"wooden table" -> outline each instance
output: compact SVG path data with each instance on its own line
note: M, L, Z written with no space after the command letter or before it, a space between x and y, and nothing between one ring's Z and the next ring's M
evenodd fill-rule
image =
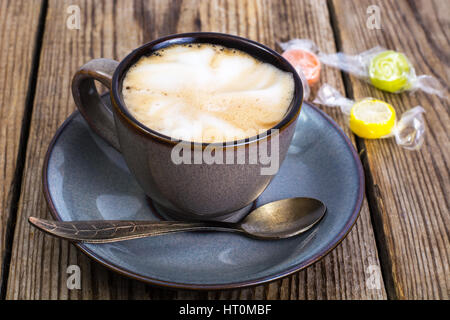
M280 280L264 285L238 290L201 292L193 291L177 291L153 287L120 276L90 260L68 242L55 239L31 228L27 221L28 216L49 217L41 188L41 173L45 152L56 130L75 108L70 89L71 78L78 67L92 58L103 57L120 60L135 47L163 35L192 31L216 31L244 36L280 50L276 43L294 38L310 38L325 52L357 53L378 45L404 52L410 57L418 74L431 74L447 85L449 78L450 5L448 0L396 1L365 0L361 1L239 0L196 1L192 0L116 0L1 0L0 6L0 254L2 267L0 272L1 298L12 299L163 299L203 298L212 299L448 299L450 288L449 256L449 138L450 124L448 101L421 92L395 95L382 92L353 77L328 67L323 68L321 83L328 82L352 99L373 96L390 102L401 112L419 104L426 109L427 137L421 151L411 152L398 147L392 140L370 141L357 138L346 128L344 118L340 113L329 108L321 108L336 120L353 140L363 162L366 176L366 196L359 220L345 240L331 253L313 266ZM78 264L82 272L81 290L67 290L67 265ZM367 28L368 10L369 5L377 5L380 10L380 29ZM81 19L79 29L68 28L67 21L73 13L71 5L78 5ZM381 282L378 288L370 284L379 275Z

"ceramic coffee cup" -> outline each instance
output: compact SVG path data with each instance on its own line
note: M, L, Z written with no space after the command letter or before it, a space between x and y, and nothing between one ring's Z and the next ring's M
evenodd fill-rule
M262 162L242 161L242 155L249 160L250 154L262 146L266 146L271 156L277 156L280 166L289 147L300 111L303 97L303 86L294 68L276 52L256 42L232 35L216 33L197 32L193 33L171 35L148 43L134 50L121 62L108 59L95 59L82 66L75 74L72 83L73 97L80 112L94 131L122 154L131 172L146 194L150 197L155 208L164 216L178 220L206 220L237 221L249 212L253 203L269 184L278 170L264 170L268 165ZM157 132L137 121L127 109L122 96L122 82L128 69L143 56L170 45L182 43L211 43L241 50L264 62L269 63L282 70L292 73L295 85L293 98L289 108L284 117L273 129L251 138L232 142L208 144L176 140ZM224 161L194 163L194 155L206 151L216 155L222 152ZM109 89L112 108L108 108L101 100L95 86L94 80L99 81ZM173 160L174 148L181 145L186 148L182 153L191 150L190 161L178 162Z

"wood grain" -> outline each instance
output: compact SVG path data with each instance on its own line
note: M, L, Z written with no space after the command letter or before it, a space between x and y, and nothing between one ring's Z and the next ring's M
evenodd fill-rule
M366 167L371 173L368 187L380 251L386 253L381 256L386 277L388 293L391 298L408 299L448 299L450 287L449 256L449 206L448 199L450 182L448 165L450 156L449 131L450 127L448 101L419 92L412 94L390 94L382 92L353 77L349 77L349 91L354 98L372 96L390 102L399 114L417 105L424 107L426 111L427 134L425 144L420 151L412 152L401 149L392 140L362 141L362 145L367 151ZM445 86L449 82L449 41L450 7L447 1L378 1L371 0L354 2L337 0L332 3L341 48L348 53L357 53L378 45L403 52L410 58L416 69L417 74L430 74L439 79ZM369 5L377 5L381 11L381 30L365 28L367 16L366 11Z
M26 220L30 215L49 218L41 189L41 173L45 151L57 128L75 108L69 90L71 77L78 67L90 59L100 57L121 59L132 49L145 42L166 34L199 30L225 32L245 36L276 48L277 41L285 41L294 37L313 38L324 50L335 51L335 45L326 1L237 1L115 1L68 1L50 0L48 8L42 53L39 68L38 82L26 162L25 175L18 214L7 295L9 299L194 299L202 298L217 299L385 299L386 295L382 279L380 289L371 289L365 285L373 269L380 268L368 207L366 201L356 226L339 247L321 261L308 269L270 284L238 290L202 292L186 291L175 291L153 287L119 276L87 258L67 242L55 239L31 229ZM65 29L66 7L70 4L78 4L81 10L82 20L80 31ZM72 264L79 265L82 272L82 290L67 290L66 285L66 267ZM324 70L323 78L343 91L343 85L340 73L335 70ZM343 118L335 112L334 117L344 126Z
M8 267L9 255L9 245L15 220L16 207L18 198L23 159L23 154L18 158L21 135L25 139L26 134L22 130L22 124L27 122L31 96L29 92L32 70L33 58L35 54L36 40L38 32L39 16L43 1L18 1L8 0L0 2L0 151L0 260L0 289L4 286L4 268Z

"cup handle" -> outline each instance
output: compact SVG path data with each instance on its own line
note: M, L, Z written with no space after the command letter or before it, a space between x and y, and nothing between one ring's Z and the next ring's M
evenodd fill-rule
M94 80L100 81L104 85L111 91L113 75L119 63L114 60L101 58L92 60L81 67L75 74L72 80L72 92L74 100L78 109L91 128L100 136L113 147L120 152L120 146L116 131L113 114L112 110L102 102L95 86Z

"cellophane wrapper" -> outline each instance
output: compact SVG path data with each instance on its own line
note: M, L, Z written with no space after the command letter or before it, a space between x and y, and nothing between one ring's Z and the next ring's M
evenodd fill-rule
M394 137L396 144L408 150L419 150L423 144L425 136L426 128L424 116L425 110L421 106L417 106L403 113L400 118L395 124L393 129L390 134L381 138L389 138ZM336 107L340 109L342 113L346 115L349 120L350 113L355 101L345 97L335 88L328 84L324 84L318 91L316 99L312 102L330 107Z

